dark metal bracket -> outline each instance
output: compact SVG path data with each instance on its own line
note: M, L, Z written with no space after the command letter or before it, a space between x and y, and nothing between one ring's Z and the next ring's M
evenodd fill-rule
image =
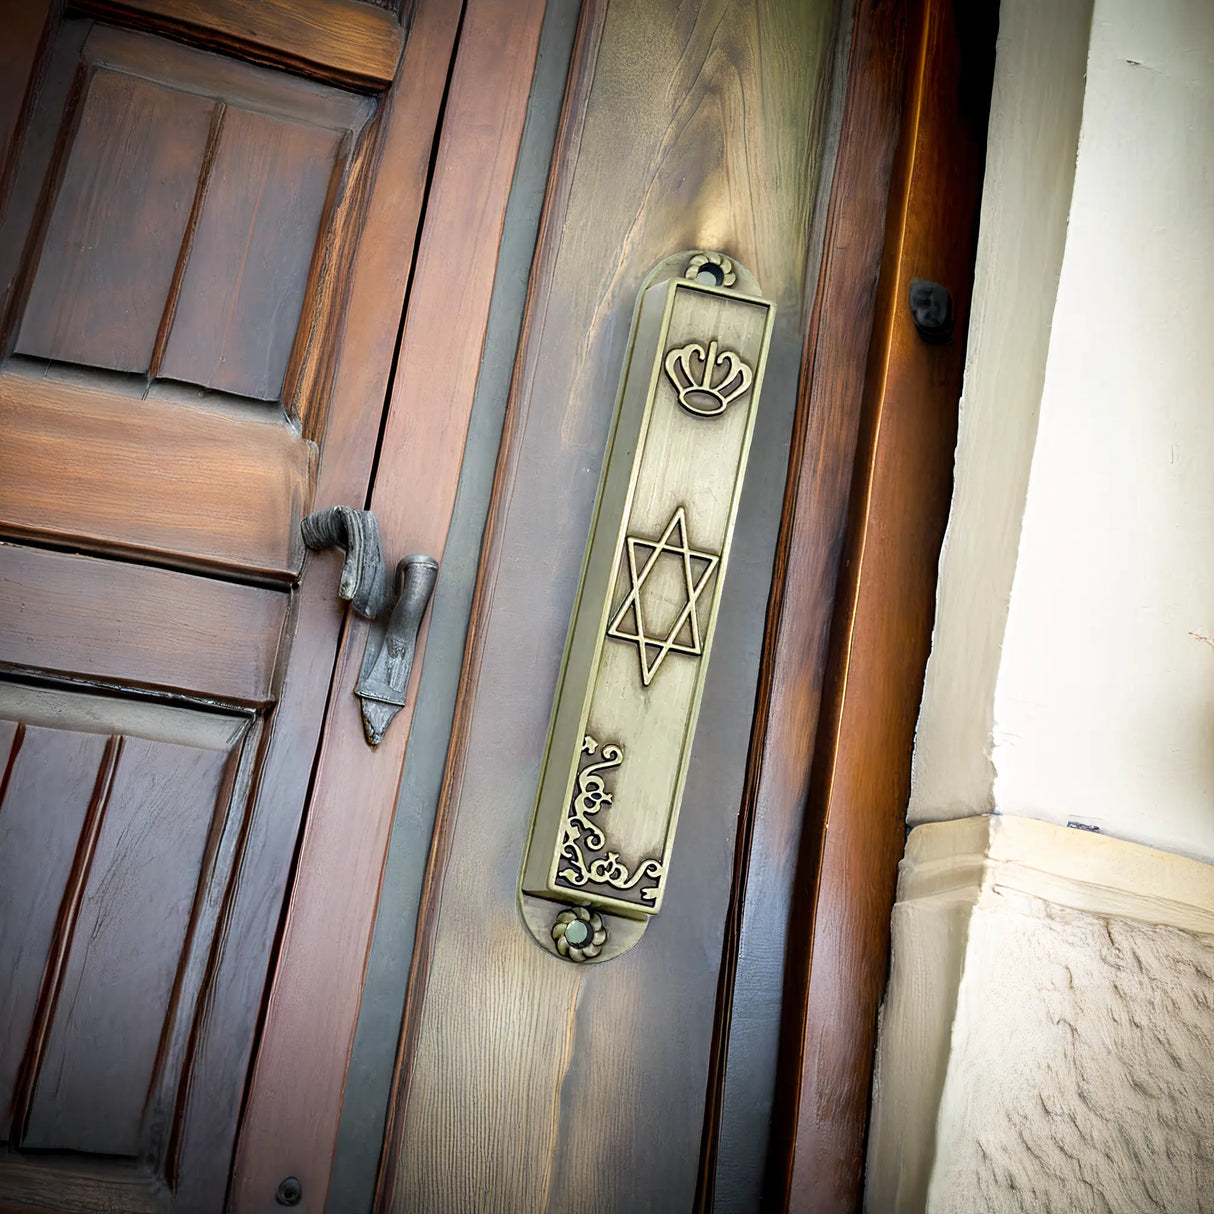
M423 554L406 556L399 562L391 585L384 559L378 523L372 512L339 505L314 512L302 519L301 530L305 545L316 551L338 546L345 553L337 594L372 624L355 693L360 699L365 735L370 746L377 746L405 701L414 656L418 631L435 585L439 562Z
M915 279L909 284L908 299L913 323L921 339L927 344L936 345L946 344L952 338L954 327L954 310L951 295L946 287L930 280Z

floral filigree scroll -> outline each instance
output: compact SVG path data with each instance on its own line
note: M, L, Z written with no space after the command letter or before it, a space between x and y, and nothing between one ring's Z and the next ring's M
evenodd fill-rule
M600 759L582 768L577 777L577 786L566 813L561 836L560 856L567 866L558 869L557 878L560 883L579 890L591 884L622 892L635 890L645 903L656 903L664 870L662 862L653 857L642 859L633 871L621 860L618 852L610 848L608 838L597 815L612 803L612 793L608 791L603 774L620 766L624 757L623 749L615 743L604 744L600 750L598 742L588 734L583 739L582 753L588 755L602 754Z

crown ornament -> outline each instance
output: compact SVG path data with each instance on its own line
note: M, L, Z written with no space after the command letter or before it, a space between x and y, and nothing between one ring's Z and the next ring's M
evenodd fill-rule
M702 344L694 342L669 351L664 362L665 371L677 391L679 404L686 410L699 417L718 417L734 401L746 393L754 379L752 369L734 352L729 350L719 351L717 340L712 339L706 351Z

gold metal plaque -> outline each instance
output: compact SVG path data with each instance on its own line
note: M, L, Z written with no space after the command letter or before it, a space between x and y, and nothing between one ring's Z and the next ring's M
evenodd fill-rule
M520 888L527 923L544 946L572 960L605 960L636 941L640 929L619 923L616 916L643 923L660 909L760 394L774 311L746 270L719 253L686 253L667 259L651 274L641 292L558 689ZM555 900L582 910L549 912L547 929L533 899Z

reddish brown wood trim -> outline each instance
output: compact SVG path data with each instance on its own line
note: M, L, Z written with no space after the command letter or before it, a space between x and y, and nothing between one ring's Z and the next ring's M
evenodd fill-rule
M361 661L367 626L358 620L348 631L338 660L333 707L317 769L315 786L239 1147L232 1191L232 1210L262 1209L282 1176L295 1175L320 1208L327 1187L379 885L425 643L425 628L419 638L410 700L376 751L368 749L352 692ZM543 0L469 0L446 105L444 127L411 293L372 500L390 557L423 550L441 556L454 500L487 319L500 234L522 130L544 8ZM460 5L449 3L420 10L408 45L402 77L409 81L409 58L419 38L429 36L437 60L439 37L454 38ZM394 120L417 123L417 115L404 108Z
M0 529L6 534L186 567L229 572L238 577L285 582L297 574L304 554L298 530L315 474L316 448L285 423L180 406L171 400L140 398L104 375L92 376L95 387L27 375L0 371ZM199 450L209 453L207 463L196 458Z
M56 22L58 5L52 0L0 0L0 30L4 31L0 43L0 215L5 210L21 147L21 137L17 133L25 130L40 72L34 71L40 60L45 61L49 51L51 33Z
M705 1129L704 1174L699 1198L702 1208L711 1207L719 1133L732 1131L721 1121L735 1069L767 1063L769 1056L752 1056L745 1042L729 1042L732 1019L747 1020L747 1001L763 999L780 979L784 956L805 948L807 925L792 907L800 870L798 861L848 508L884 240L887 206L895 160L905 69L906 0L857 0L852 22L839 140L827 207L826 231L816 295L808 322L803 367L752 736L750 770L739 822L733 899L727 923ZM795 1132L795 1088L778 1080L769 1146L772 1162L767 1187L774 1210L787 1200L784 1172ZM760 1132L740 1150L763 1150ZM804 1001L794 985L784 997ZM748 883L748 871L763 875Z
M782 1116L772 1156L772 1196L789 1211L835 1212L859 1208L877 1010L887 974L890 912L903 836L913 736L933 620L937 561L948 511L985 148L998 5L925 0L908 6L906 90L872 341L869 350L846 545L833 625L790 923L813 923L812 938L799 948L790 932L781 1056ZM918 276L948 285L956 312L956 334L946 346L925 345L912 326L907 300L909 281ZM902 20L892 9L861 6L858 41L873 19ZM868 70L891 76L880 55L867 57ZM859 123L844 138L865 139L865 127Z
M356 0L83 0L81 6L103 17L133 23L214 49L334 82L364 88L383 88L391 82L400 59L404 32L394 16L385 9Z

